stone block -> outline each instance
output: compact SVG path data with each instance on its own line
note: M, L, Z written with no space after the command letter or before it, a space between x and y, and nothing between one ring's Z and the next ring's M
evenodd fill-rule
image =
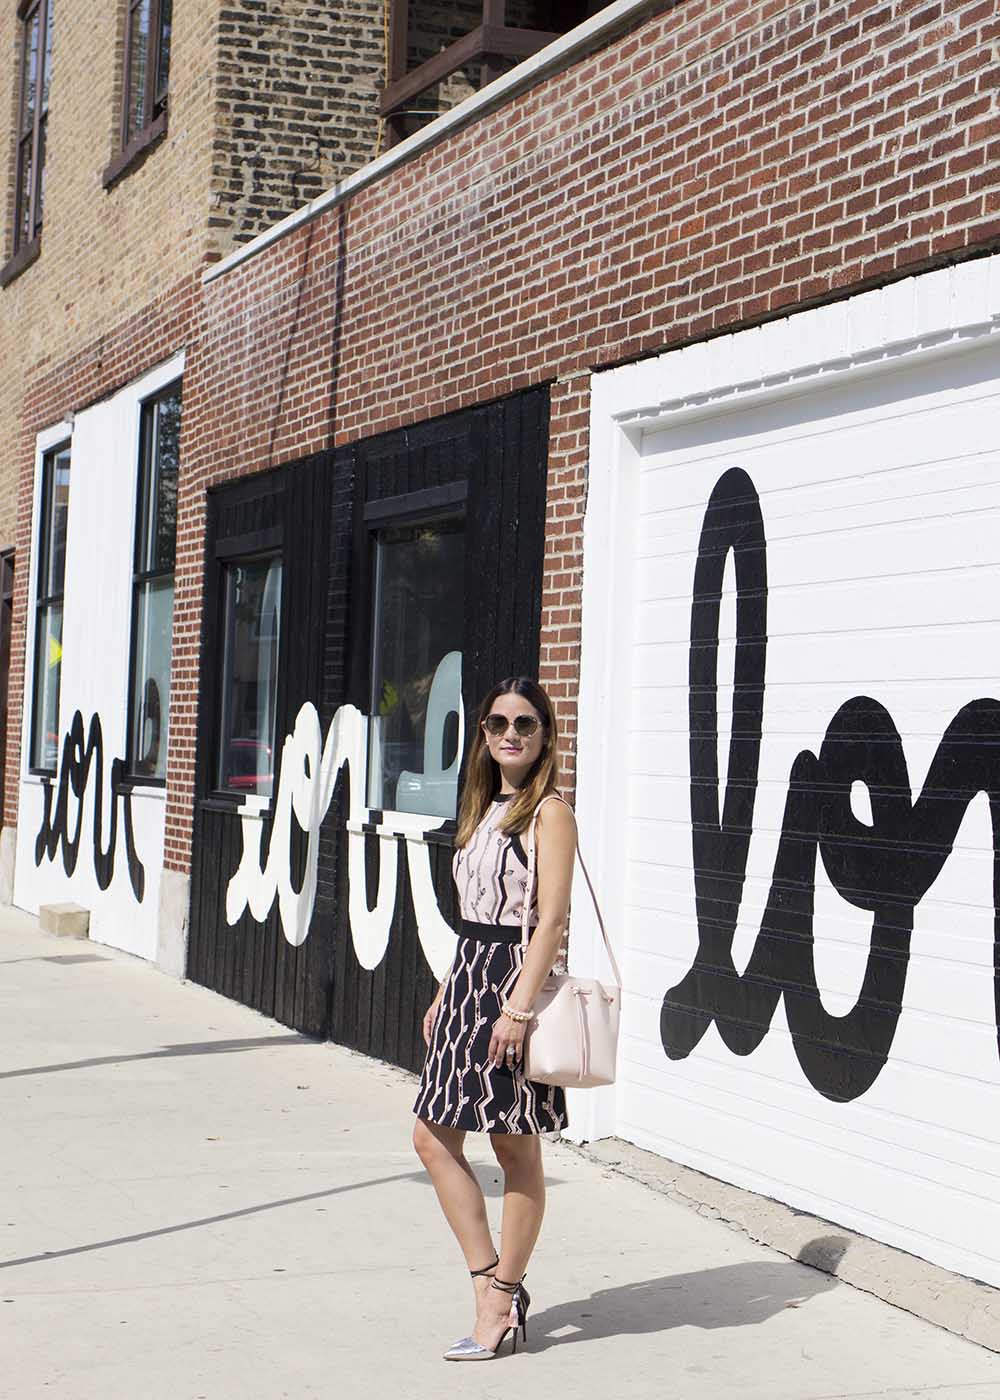
M74 903L68 902L39 906L39 926L41 931L69 937L89 938L90 911Z

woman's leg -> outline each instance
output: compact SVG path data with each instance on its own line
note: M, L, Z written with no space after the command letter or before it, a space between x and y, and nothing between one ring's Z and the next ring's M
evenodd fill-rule
M505 1182L500 1259L495 1276L511 1284L523 1277L540 1230L545 1210L545 1189L540 1139L537 1135L492 1134L491 1145L504 1173ZM494 1347L508 1324L511 1307L510 1295L492 1287L481 1295L475 1338L484 1345Z
M440 1126L418 1118L415 1124L413 1138L414 1146L430 1177L445 1216L462 1250L470 1271L484 1268L494 1260L495 1252L489 1228L484 1197L478 1182L463 1152L465 1131ZM488 1285L488 1280L473 1280L478 1284L477 1295Z

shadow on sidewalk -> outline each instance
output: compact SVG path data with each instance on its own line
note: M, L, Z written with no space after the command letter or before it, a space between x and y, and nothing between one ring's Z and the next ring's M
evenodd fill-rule
M259 1048L285 1044L300 1045L314 1043L307 1037L297 1034L289 1034L254 1038L185 1043L166 1046L158 1050L122 1056L114 1055L5 1071L0 1071L0 1080L29 1076L41 1075L70 1070L166 1058L224 1053L237 1053Z
M199 1218L173 1225L53 1251L45 1251L34 1255L0 1261L0 1270L59 1259L134 1243L256 1215L282 1207L324 1199L372 1187L410 1180L427 1181L426 1174L422 1169L414 1170L272 1201L232 1211Z
M679 1275L668 1275L623 1286L593 1291L588 1297L550 1307L529 1317L528 1350L538 1353L551 1347L611 1337L648 1334L689 1326L708 1330L757 1325L787 1308L793 1308L836 1286L836 1279L793 1261L750 1261Z

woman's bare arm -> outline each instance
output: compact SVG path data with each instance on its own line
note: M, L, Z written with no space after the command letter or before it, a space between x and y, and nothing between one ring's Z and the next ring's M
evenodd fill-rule
M507 1005L515 1012L529 1012L559 953L568 918L576 844L576 822L571 809L562 801L547 802L539 814L536 829L536 867L539 922L532 933L519 977L507 999ZM527 1025L502 1016L494 1025L488 1057L498 1064L503 1063L508 1045L513 1045L519 1057Z

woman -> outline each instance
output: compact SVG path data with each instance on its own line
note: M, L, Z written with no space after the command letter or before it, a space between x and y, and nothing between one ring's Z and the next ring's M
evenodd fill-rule
M530 679L504 679L484 700L470 754L459 815L453 870L460 902L461 926L455 962L424 1018L423 1029L428 1050L415 1107L414 1146L430 1175L441 1206L465 1256L475 1290L476 1320L473 1332L445 1353L446 1360L490 1360L512 1327L514 1350L519 1326L524 1336L529 1299L522 1280L543 1219L545 1197L540 1135L566 1127L564 1090L525 1079L522 1045L533 1002L558 955L568 914L576 840L574 813L554 792L558 770L558 739L552 703L542 689ZM467 1131L486 1132L505 1176L500 1254L494 1250L483 1194L462 1149ZM533 815L545 798L535 826L536 876L527 949L522 948L522 916L528 881L527 843Z

